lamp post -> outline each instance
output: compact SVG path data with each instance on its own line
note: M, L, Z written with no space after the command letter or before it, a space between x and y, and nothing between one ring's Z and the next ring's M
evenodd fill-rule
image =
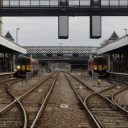
M16 28L16 44L18 44L18 30L21 28Z
M126 31L126 36L127 34L127 29L123 29Z

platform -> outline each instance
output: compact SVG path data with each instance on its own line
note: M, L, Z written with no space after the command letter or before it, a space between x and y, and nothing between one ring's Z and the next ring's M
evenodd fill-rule
M0 73L0 83L5 81L8 80L13 77L15 72L7 72L5 73Z
M121 73L117 72L119 73L115 72L107 72L109 73L109 77L115 80L122 82L126 84L128 84L128 73Z

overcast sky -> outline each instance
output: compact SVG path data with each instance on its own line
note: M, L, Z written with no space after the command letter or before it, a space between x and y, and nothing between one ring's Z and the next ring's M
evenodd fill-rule
M19 33L18 31L19 39L18 37L19 43L20 45L25 46L59 46L60 42L62 45L63 46L100 46L100 43L104 40L110 37L110 36L114 30L116 31L119 36L120 37L125 35L125 31L122 29L127 28L128 30L128 17L102 17L102 38L100 39L90 39L89 30L89 17L70 17L69 20L69 38L65 40L59 39L58 38L58 17L3 17L3 35L5 35L9 30L15 40L16 34L16 28L20 28Z

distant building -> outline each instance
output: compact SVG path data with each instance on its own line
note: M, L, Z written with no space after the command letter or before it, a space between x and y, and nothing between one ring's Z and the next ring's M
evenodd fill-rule
M101 46L102 47L103 47L113 42L114 42L114 41L119 39L119 37L115 31L112 33L112 34L107 40L103 41L104 42L100 44Z
M6 38L13 42L14 42L14 38L12 36L9 31L8 31L5 36Z

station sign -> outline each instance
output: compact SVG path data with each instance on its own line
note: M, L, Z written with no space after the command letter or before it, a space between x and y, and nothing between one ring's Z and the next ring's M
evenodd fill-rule
M101 16L90 16L90 38L95 39L101 38Z
M69 17L67 16L59 16L58 19L58 38L61 39L67 39L69 35Z

